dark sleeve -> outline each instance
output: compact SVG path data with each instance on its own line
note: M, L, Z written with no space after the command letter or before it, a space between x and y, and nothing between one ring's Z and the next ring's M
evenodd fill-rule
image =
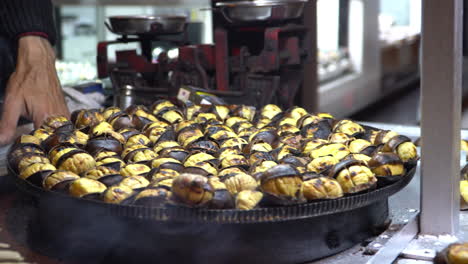
M0 0L0 30L1 34L12 40L13 40L24 35L36 35L48 38L51 43L54 44L56 40L56 34L53 13L53 6L51 0Z

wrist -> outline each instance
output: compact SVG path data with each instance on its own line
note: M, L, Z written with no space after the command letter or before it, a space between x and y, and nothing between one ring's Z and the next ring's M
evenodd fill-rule
M29 36L24 36L19 38L18 43L18 62L29 61L36 63L53 62L55 61L55 53L49 41L42 37L37 36L33 36L27 35Z

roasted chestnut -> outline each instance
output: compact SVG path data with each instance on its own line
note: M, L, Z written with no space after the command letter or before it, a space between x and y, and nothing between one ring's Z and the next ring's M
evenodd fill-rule
M87 178L81 178L74 180L69 186L69 192L71 196L79 198L92 199L98 199L100 196L107 188L104 184L98 181Z
M199 152L203 152L211 155L215 155L219 150L219 148L217 144L215 142L207 140L202 140L204 141L199 141L192 143L191 144L187 146L187 150L192 151Z
M124 138L118 133L113 131L109 131L105 133L95 137L89 139L85 147L86 151L92 155L94 155L104 150L108 151L112 151L120 154L123 149Z
M329 140L330 143L337 143L346 144L354 139L348 135L340 132L341 133L334 133L330 135Z
M350 120L343 120L339 121L335 124L333 129L334 133L343 133L349 136L353 136L359 133L364 133L365 131L365 129L360 125Z
M173 158L177 160L182 162L186 159L189 154L187 151L186 151L181 147L174 147L170 148L166 148L159 152L159 156L162 157L166 157Z
M155 153L159 154L160 152L161 151L168 148L179 147L181 146L175 141L163 141L154 146L153 149Z
M258 185L256 179L251 176L245 173L241 172L239 173L231 173L224 176L221 179L226 186L226 187L232 195L234 195L244 190L252 190L256 189Z
M304 196L308 201L324 199L334 199L339 198L343 196L343 192L342 188L338 182L334 179L326 177L317 177L319 178L314 178L303 182L302 187L302 191Z
M45 190L48 190L61 192L65 193L68 192L69 185L74 181L78 179L80 179L80 177L74 173L67 171L54 171L54 172L47 174L42 184Z
M148 146L150 143L151 142L149 138L142 134L136 134L129 136L125 145L127 147L138 144L144 145Z
M328 141L323 139L312 139L310 140L306 140L303 145L302 152L305 154L310 154L314 149L327 143L328 143Z
M269 201L270 202L276 204L290 204L303 202L303 198L301 188L302 182L302 178L296 169L294 169L291 165L287 164L281 164L269 169L262 174L260 180L261 178L260 190L263 191Z
M171 108L168 109L160 111L157 115L160 119L165 121L171 124L174 124L184 120L184 117L182 112L176 108L171 109Z
M434 264L464 264L468 263L468 243L455 243L450 245L446 248L437 254L437 255L434 260Z
M208 206L212 209L227 209L234 208L234 205L235 206L233 197L229 191L227 189L225 184L220 181L218 177L211 177L208 181L214 191L213 198L210 202Z
M226 169L224 168L237 167L241 167L247 169L248 169L249 165L248 160L242 155L229 155L221 160L221 168Z
M97 125L105 120L103 116L99 112L91 110L78 110L73 113L72 114L72 121L77 129L81 130L87 133L91 127L93 127Z
M157 157L157 155L151 148L145 147L141 148L140 145L132 145L138 147L132 150L132 147L128 148L131 151L127 153L124 158L124 161L128 163L147 163ZM125 153L126 149L123 153Z
M238 193L235 200L236 209L243 210L251 210L257 208L263 198L263 193L259 191L251 190L245 190Z
M123 113L118 113L110 117L108 122L111 124L115 131L116 130L117 131L124 128L133 128L135 127L133 119L133 116Z
M103 166L120 171L121 168L125 166L125 162L118 157L114 157L107 157L97 160L96 161L96 166Z
M151 189L153 188L149 189L146 189L142 191L135 197L134 202L135 205L145 206L152 207L158 207L163 205L169 201L171 199L172 193L168 190L164 188L159 188Z
M159 142L168 141L174 141L175 139L175 133L173 129L169 127L164 127L156 126L150 128L145 131L146 136L148 137L150 142L155 145L159 143Z
M60 128L67 131L72 131L73 129L73 125L71 121L67 118L64 116L57 115L59 116L49 116L43 123L41 127L41 128L45 129L49 131L55 131L55 130Z
M312 123L305 126L301 129L301 135L305 138L326 139L324 140L328 139L332 131L330 123L326 120L322 120L316 123Z
M242 105L241 105L234 107L234 109L232 111L233 115L235 116L244 118L252 122L254 119L256 111L255 107Z
M345 193L355 193L370 189L376 186L377 180L374 173L366 166L363 162L355 160L344 160L334 166L330 171L329 177L336 179L339 183Z
M146 176L147 179L152 182L158 179L165 178L169 177L174 178L180 175L181 174L177 171L171 169L161 168L155 168L148 172L148 174Z
M34 163L26 167L21 171L19 176L20 178L28 181L37 186L41 186L43 181L46 177L47 175L56 170L56 169L52 164L48 163Z
M62 151L58 152L52 159L52 163L60 170L67 170L75 173L79 175L95 167L96 162L92 156L84 151L79 149L67 148Z
M92 137L100 136L101 135L114 131L112 125L107 122L100 122L100 123L91 128L90 132L89 133L91 136Z
M324 157L319 157L314 159L307 165L307 169L309 172L313 172L319 174L327 175L329 171L333 166L339 162L340 161L333 156L322 156Z
M122 181L119 184L119 186L126 186L134 190L141 190L147 187L150 183L145 177L141 176L132 176L128 177L124 177Z
M249 159L249 163L251 164L255 164L260 161L264 161L268 160L269 161L275 161L275 158L268 152L262 152L258 151L260 152L254 152L250 155Z
M382 149L382 151L387 152L392 152L396 153L401 160L406 163L411 163L415 164L418 160L418 156L416 146L412 143L411 139L405 136L400 135L394 137L387 142Z
M205 162L201 161L203 162L197 162L192 165L188 166L184 169L184 172L201 175L206 176L217 176L217 168L213 163Z
M325 144L317 147L310 152L310 155L313 159L330 155L334 157L338 160L342 160L345 157L350 154L349 150L345 145L336 143L328 143L330 144Z
M282 112L281 108L279 108L279 106L272 104L267 104L269 105L265 105L261 110L261 116L265 117L271 120L272 119L276 116Z
M153 168L166 169L170 169L175 171L180 172L182 171L184 167L180 161L176 159L172 158L156 158L158 159L154 159L151 163L151 167Z
M184 166L186 167L190 167L195 165L196 163L201 162L208 162L213 164L214 165L218 165L219 162L218 161L215 157L206 153L200 152L201 153L196 153L189 156L188 156L184 162Z
M20 157L18 160L17 164L11 167L11 168L17 172L20 172L30 165L36 163L50 163L49 159L43 155L38 153L36 153L30 152L32 153L27 153Z
M107 186L109 187L110 186L115 185L121 182L123 178L123 176L121 176L117 170L104 166L98 166L88 171L84 174L84 177L99 181L103 183Z
M222 160L230 156L234 155L238 155L242 154L240 150L236 148L224 148L220 150L218 154L218 159L221 160Z
M103 110L101 114L105 120L108 120L111 116L121 112L123 111L120 108L116 107L109 107Z
M136 164L128 164L121 168L120 170L120 174L125 177L138 176L144 176L151 170L150 167L147 166L143 164L134 163Z
M212 187L209 183L207 178L196 174L184 173L177 177L173 181L172 188L172 192L177 201L183 204L188 206L195 207L202 206L208 203L213 199L214 191Z
M30 133L35 137L38 138L40 142L41 143L51 135L52 135L53 132L50 131L43 128L39 128L34 130Z
M262 173L268 170L269 169L274 167L278 165L275 161L265 160L259 160L251 166L251 170L250 170L252 175L255 176L259 173Z
M118 185L120 186L114 186L110 187L104 192L103 197L103 201L107 203L114 204L125 204L128 199L132 197L134 193L133 189L127 186L123 185Z
M401 177L405 175L405 168L403 163L401 159L396 154L392 153L385 152L381 152L373 155L371 160L368 163L368 164L372 171L376 176L381 177L385 177L389 180L397 180L401 178Z
M387 143L389 140L399 135L398 134L397 132L391 131L382 130L382 131L377 132L377 134L376 134L373 142L371 141L374 145L378 145Z

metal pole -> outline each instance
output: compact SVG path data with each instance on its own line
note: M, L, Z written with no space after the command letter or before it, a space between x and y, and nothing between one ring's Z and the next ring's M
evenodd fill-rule
M302 87L302 94L301 105L309 111L314 112L318 110L318 91L319 87L318 83L317 62L317 17L317 0L309 0L305 7L304 14L304 25L308 28L309 32L308 38L309 46L309 59L304 67L304 81Z
M423 0L423 22L422 35L423 39L422 52L422 157L421 204L421 218L420 225L421 233L434 235L449 234L453 235L457 233L459 224L460 132L461 108L462 32L462 0Z

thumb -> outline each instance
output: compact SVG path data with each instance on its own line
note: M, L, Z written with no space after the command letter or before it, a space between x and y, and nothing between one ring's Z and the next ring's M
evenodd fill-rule
M10 144L14 139L18 121L20 116L22 112L22 100L18 100L7 95L3 107L2 116L0 122L0 145Z

